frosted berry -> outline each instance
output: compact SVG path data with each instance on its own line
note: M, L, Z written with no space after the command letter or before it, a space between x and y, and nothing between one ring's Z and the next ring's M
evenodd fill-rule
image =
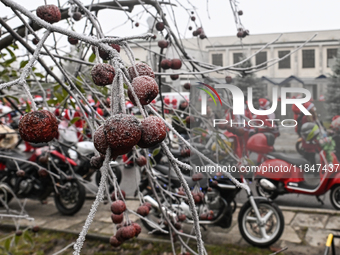
M186 220L186 215L185 214L181 214L179 215L178 216L178 220L182 222Z
M161 62L161 68L163 68L165 70L170 69L172 66L172 61L169 59L163 59Z
M155 116L152 116L148 117L142 121L142 133L140 141L138 142L138 146L142 148L147 148L152 147L161 142L165 139L166 135L166 127L162 119Z
M146 105L152 102L152 100L156 98L159 92L159 89L155 79L152 78L148 76L140 76L135 78L134 78L131 85L132 85L133 89L139 100L141 104L142 105ZM129 98L134 105L137 105L135 101L134 97L130 89L129 88L128 93Z
M25 171L23 170L18 170L16 173L17 176L20 177L24 177L25 175Z
M61 14L59 9L57 6L52 4L53 5L46 5L40 6L36 9L36 13L38 17L51 24L55 23L61 20Z
M36 45L40 42L39 41L37 38L34 38L32 41L33 44Z
M124 202L121 200L117 200L112 203L111 208L112 213L117 214L121 214L126 210L126 206Z
M227 84L230 84L232 81L232 77L230 76L226 76L225 79Z
M15 233L16 236L20 236L24 233L20 230L17 230Z
M143 206L143 205L139 207L138 206L137 213L144 217L148 215L149 213L149 208L147 206Z
M179 75L170 75L171 80L177 80L179 77Z
M39 232L40 228L39 226L34 226L32 229L33 232L35 233Z
M132 224L133 228L134 226L135 231L135 235L136 237L140 234L142 229L141 228L139 224L134 222Z
M111 236L109 241L111 246L115 247L119 247L122 243L122 242L118 240L115 236Z
M104 126L102 125L95 131L94 136L94 145L97 151L103 154L107 154L106 153L108 146L104 132Z
M114 191L111 195L111 199L112 201L116 201L116 192ZM121 192L123 196L124 200L126 198L126 194L124 190L121 190ZM122 200L122 198L119 191L117 191L117 195L119 200Z
M241 10L239 10L238 13L239 16L242 16L243 15L243 11Z
M72 16L72 17L75 21L79 21L82 17L82 14L79 12L75 12Z
M196 20L196 17L195 16L191 16L191 20L194 21Z
M93 80L95 84L99 86L103 86L112 84L115 75L115 71L114 69L111 65L104 63L98 63L100 64L96 64L91 71L91 75Z
M124 218L124 217L123 213L119 214L113 214L113 212L111 215L111 219L113 223L118 224L122 222Z
M176 70L181 68L182 64L182 61L179 59L172 59L171 64L171 68Z
M194 30L192 33L193 36L198 36L199 34L197 30Z
M50 112L46 110L41 110L39 111L35 111L25 114L22 118L19 123L19 133L21 137L24 141L35 143L39 143L48 142L57 136L58 132L58 121L54 115Z
M164 48L163 49L168 47L169 46L169 42L165 40L162 40L158 41L158 45L160 48Z
M155 26L156 28L156 30L161 31L165 30L164 29L164 23L162 22L157 22Z
M106 138L107 144L111 147L113 154L118 155L125 154L127 150L129 150L138 143L141 137L142 131L142 126L140 121L136 117L132 115L122 114L116 114L107 120L104 125L104 133Z
M127 226L120 229L122 229L122 233L121 234L122 238L126 240L130 239L134 237L136 233L135 227L131 225L129 226Z
M136 159L136 161L137 165L141 167L146 165L147 163L147 161L145 157L141 155Z
M147 202L146 201L143 205L143 206L147 206L149 209L150 211L152 208L152 207L151 203Z
M98 156L93 156L90 161L90 165L94 168L96 169L100 169L102 167L104 159L102 158L104 157Z
M114 56L110 56L110 54L103 49L102 48L98 48L99 56L104 60L109 60ZM109 46L116 50L119 54L120 52L120 46L117 44L110 44ZM95 55L96 53L95 46L90 47L92 48L92 51Z
M137 21L135 24L136 27L139 27L139 23Z
M49 173L48 172L46 169L42 168L41 167L38 171L38 175L43 178L47 177Z
M201 38L199 39L203 39L202 40L207 38L207 36L203 33L201 33L199 37Z
M184 87L186 90L190 90L191 86L191 84L190 83L186 83L185 82Z
M192 30L192 26L190 26L187 28L191 31Z
M148 76L152 78L155 78L155 75L151 67L144 63L137 63L135 66L138 73L138 76ZM132 66L128 68L128 72L130 76L131 80L132 80L137 77L137 75L133 66Z
M68 41L71 45L75 45L78 44L78 39L70 37L68 37Z

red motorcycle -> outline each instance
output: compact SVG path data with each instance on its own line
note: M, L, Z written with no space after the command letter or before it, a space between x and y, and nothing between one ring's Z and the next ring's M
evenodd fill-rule
M330 198L333 207L340 211L340 168L338 159L332 151L332 147L328 146L324 146L326 141L334 146L334 142L327 138L319 139L320 130L316 124L312 123L305 123L303 126L304 135L302 137L308 142L317 144L320 160L320 164L312 164L303 157L296 157L288 156L283 153L275 152L273 147L275 139L273 135L268 133L259 133L252 136L247 143L247 150L264 155L264 161L258 166L256 166L254 176L257 180L256 188L259 195L274 199L279 195L290 193L296 193L316 196L317 199L322 203L319 196L324 194L331 189ZM318 174L319 183L311 183L307 177L311 174Z

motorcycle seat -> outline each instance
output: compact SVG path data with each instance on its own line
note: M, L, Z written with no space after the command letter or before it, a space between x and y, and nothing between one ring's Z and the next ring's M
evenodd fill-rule
M154 166L154 169L165 175L169 176L170 174L170 178L173 180L179 181L177 175L175 171L168 166L166 166L158 164L159 165ZM188 184L190 188L195 186L196 182L192 180L192 177L183 174L184 178ZM198 182L201 188L207 187L207 178L204 178Z
M300 188L305 189L312 190L318 187L319 185L319 183L309 183L305 181L300 181L302 182L290 182L288 183L288 187L297 188L297 187Z
M267 154L269 157L270 158L280 159L289 163L296 166L308 164L307 165L311 164L309 162L309 161L302 157L299 157L289 156L283 153L279 152L271 152Z

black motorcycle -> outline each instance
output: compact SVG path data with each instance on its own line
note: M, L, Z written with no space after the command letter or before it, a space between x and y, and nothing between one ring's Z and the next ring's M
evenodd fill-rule
M250 189L246 190L248 197L248 201L242 206L238 216L238 224L241 235L247 242L255 246L263 247L267 247L276 242L282 234L284 229L284 218L282 212L277 205L265 198L259 197L254 197ZM232 216L236 209L235 197L241 190L241 188L236 187L230 179L222 175L212 175L208 173L202 173L205 177L198 181L194 181L193 178L186 173L184 177L189 186L193 190L199 188L204 195L202 202L196 205L198 215L206 214L208 212L213 212L214 217L209 220L204 219L198 222L202 225L209 225L218 226L222 228L230 228L232 221ZM181 190L181 185L175 172L167 162L161 162L164 155L158 153L156 161L152 169L152 174L159 184L156 188L156 192L160 194L162 188L170 191L175 194ZM147 218L165 230L167 227L163 224L164 220L159 206L152 191L146 172L144 169L139 187L144 196L144 200L152 204L152 208ZM172 208L172 216L176 217L180 214L186 214L186 223L193 224L193 220L189 206L185 198L178 196L173 196L176 198L165 201L161 200L166 208ZM180 151L171 150L174 156L186 162L190 161L189 157L184 157ZM147 221L142 221L144 226L150 231L157 232L154 226ZM239 181L245 183L245 179L241 176L237 176Z

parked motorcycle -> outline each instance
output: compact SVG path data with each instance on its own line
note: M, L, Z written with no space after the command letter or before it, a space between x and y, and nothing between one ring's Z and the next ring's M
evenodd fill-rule
M288 193L296 193L316 196L319 202L323 202L318 198L329 190L331 190L330 195L331 202L335 209L340 210L340 174L339 163L333 151L333 146L323 149L321 146L326 138L320 139L319 135L320 133L319 127L315 124L310 122L304 124L301 129L303 134L302 137L305 141L319 145L320 164L311 165L305 158L288 156L283 153L278 152L274 152L273 143L273 138L271 134L256 134L249 139L247 145L248 150L265 155L265 159L263 163L258 166L258 170L254 176L257 180L257 191L259 195L273 199L280 195ZM319 183L313 184L307 180L308 174L318 174ZM330 144L333 144L330 139Z
M255 198L250 190L248 192L248 200L242 207L238 216L238 224L241 234L246 241L255 246L266 247L276 242L282 234L284 229L284 219L281 211L278 206L266 198L261 197ZM230 228L232 221L232 216L236 208L235 197L242 190L234 185L229 178L225 178L223 175L215 176L211 178L206 173L205 178L197 182L193 180L191 176L185 175L183 176L191 189L199 187L204 194L203 202L195 206L199 215L212 211L214 216L213 220L201 220L198 222L202 225L218 226L222 228ZM181 187L181 185L175 172L165 163L153 166L152 172L161 187L169 190L174 193L178 193ZM151 188L146 173L142 171L142 176L139 188L143 194L145 201L151 203L152 209L146 218L165 229L167 227L162 223L162 214ZM180 214L186 214L186 219L185 223L193 224L193 218L189 206L184 198L177 197L169 201L162 201L166 208L172 208L170 217L175 218ZM147 221L142 220L144 226L150 231L155 231L154 226ZM177 151L172 151L176 156L180 156ZM156 187L156 191L160 193L160 187ZM238 180L245 182L244 178Z

